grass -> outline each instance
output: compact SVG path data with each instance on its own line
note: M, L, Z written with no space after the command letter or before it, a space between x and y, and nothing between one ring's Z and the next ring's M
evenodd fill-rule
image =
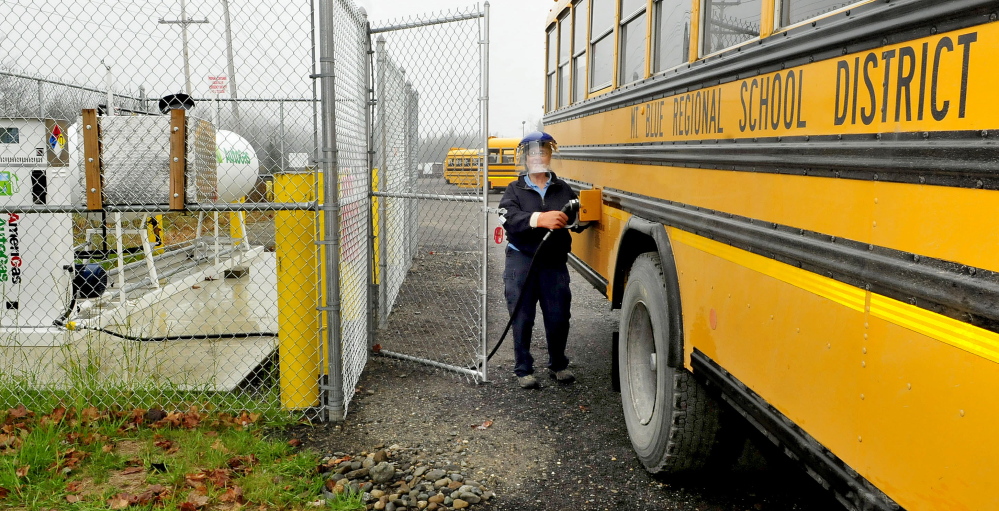
M0 509L41 511L68 509L85 511L103 509L202 511L248 509L275 510L310 510L322 496L323 478L318 471L320 461L315 453L298 449L296 440L286 441L270 433L289 424L263 420L262 415L250 413L205 413L200 406L183 411L164 411L158 408L126 410L100 410L94 407L80 409L58 405L43 415L22 406L0 412ZM340 494L322 509L349 511L365 509L359 494Z

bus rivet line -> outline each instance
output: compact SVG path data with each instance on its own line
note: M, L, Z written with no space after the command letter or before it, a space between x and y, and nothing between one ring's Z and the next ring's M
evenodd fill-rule
M924 139L928 139L930 135L929 134L928 132L924 132L923 131L922 136Z
M963 410L959 410L959 413L961 417L964 417L965 415L965 411Z
M976 275L977 271L977 269L973 267L970 267L968 270L970 275Z
M989 133L988 130L982 130L981 132L981 136L984 137L988 137Z
M976 187L979 188L983 188L984 183L983 182L982 180L977 180L976 183Z

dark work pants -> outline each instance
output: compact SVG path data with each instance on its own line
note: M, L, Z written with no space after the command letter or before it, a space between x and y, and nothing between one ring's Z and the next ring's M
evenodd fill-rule
M551 264L536 261L529 283L527 279L531 256L507 247L506 252L506 261L504 273L505 296L509 313L514 317L511 327L514 344L515 365L514 372L519 377L533 373L533 358L530 352L532 332L534 326L537 306L540 302L546 334L549 357L548 368L554 371L560 371L568 366L569 360L565 355L570 319L571 292L569 285L569 274L565 262ZM521 291L525 294L518 311L513 311Z

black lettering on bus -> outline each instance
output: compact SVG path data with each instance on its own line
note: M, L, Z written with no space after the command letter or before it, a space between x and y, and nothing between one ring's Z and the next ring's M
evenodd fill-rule
M722 127L721 120L722 89L716 89L717 100L714 99L715 94L713 94L712 123L716 126L715 133L720 134L724 132L724 128Z
M875 53L868 53L864 61L864 80L868 90L870 101L870 110L864 107L861 108L861 119L864 125L870 125L874 120L876 109L876 98L875 89L870 76L870 68L872 64L874 68L878 68L878 60Z
M759 113L758 117L761 131L767 129L769 113L769 101L770 81L769 77L760 78L760 92Z
M922 46L920 70L920 87L918 103L917 120L923 120L925 103L926 79L928 56L928 43L924 42Z
M772 80L771 90L769 95L772 102L770 116L770 124L772 129L776 131L780 127L782 99L782 78L780 74L776 74Z
M887 50L882 53L882 58L885 64L883 83L883 95L881 109L882 116L881 123L887 122L889 92L890 88L891 66L891 61L896 55L896 50Z
M699 116L702 105L702 94L699 89L694 95L693 99L692 118L693 133L696 135L699 135L701 130L700 127L700 121Z
M798 70L797 82L798 88L797 97L796 118L796 128L805 128L807 124L807 121L802 120L802 116L803 108L802 110L803 96L803 70Z
M676 97L678 98L673 98L673 136L680 136L680 98Z
M949 100L943 101L942 107L938 108L937 95L938 89L939 69L943 50L945 49L951 53L953 50L953 41L948 37L943 37L936 45L931 84L931 97L930 101L931 111L934 119L941 122L946 116L949 109Z
M709 100L709 95L713 95L713 90L705 90L702 103L700 124L703 133L713 133L710 127L710 110L711 104Z
M749 122L749 108L746 97L746 93L749 89L748 83L744 80L740 87L740 99L742 107L742 117L739 122L739 126L740 132L745 132Z
M838 126L844 123L847 116L849 101L851 95L849 86L850 76L850 69L847 61L842 60L837 62L835 94L835 102L834 125Z
M970 58L971 44L977 41L977 32L967 33L958 37L958 44L964 47L963 53L961 86L960 90L959 113L959 118L964 118L966 113L967 93L968 78Z
M796 108L795 107L796 101L795 76L794 71L790 71L787 75L784 92L783 115L783 122L785 129L790 129L793 125Z
M630 137L633 139L638 137L638 123L639 107L634 105L631 110L631 132Z
M854 78L852 90L853 94L852 107L851 124L855 125L857 120L857 105L859 93L858 85L860 73L859 68L861 58L857 57L855 59L853 72Z
M750 88L749 98L750 106L750 122L749 126L751 131L755 131L757 124L756 119L752 116L753 94L753 90L759 87L758 80L754 78L751 83Z
M899 49L899 53L898 70L896 82L895 122L899 122L901 113L903 90L905 97L905 101L906 121L912 121L911 94L911 83L914 77L916 66L916 57L915 52L912 47L907 46ZM908 62L908 71L904 71Z

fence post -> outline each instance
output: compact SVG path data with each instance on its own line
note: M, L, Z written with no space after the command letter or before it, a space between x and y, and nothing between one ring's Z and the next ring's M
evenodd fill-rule
M378 175L378 181L379 191L389 191L387 161L386 105L387 99L385 93L386 40L381 34L377 40L377 71L376 88L377 96L376 103L378 111L377 118L379 129L379 140L378 145L380 157ZM388 256L385 238L387 222L386 216L388 197L383 197L378 201L379 209L378 214L379 232L378 251L379 281L378 304L378 322L379 328L387 327L388 313L387 306L388 302L387 295L388 286L386 281L388 277L387 266Z
M326 314L326 338L328 370L328 390L326 398L327 418L332 421L343 421L345 414L343 379L343 364L340 325L339 232L340 228L338 159L336 125L335 71L334 67L335 51L335 19L332 0L319 0L320 79L322 104L322 143L323 195L322 199L323 237L321 242L324 255L324 304L321 308Z
M488 275L488 247L489 243L488 226L488 215L489 185L488 170L489 150L488 145L489 135L488 131L489 93L489 20L490 5L487 0L484 4L483 39L481 43L481 59L482 65L481 90L481 111L483 142L483 158L481 159L483 167L483 198L482 221L480 233L482 237L481 288L481 324L480 328L482 356L481 363L481 376L483 381L488 381L487 367L488 347L487 339L488 323L487 289Z

